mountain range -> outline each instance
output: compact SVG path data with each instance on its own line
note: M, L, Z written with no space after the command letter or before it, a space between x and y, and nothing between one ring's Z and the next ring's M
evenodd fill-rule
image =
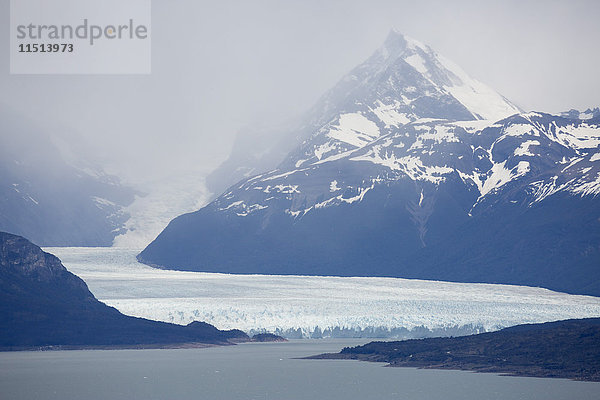
M540 112L525 112L485 85L469 77L464 71L428 46L392 31L383 46L330 90L290 131L282 131L278 140L294 145L276 168L240 180L203 209L174 219L167 227L138 257L141 262L164 268L212 272L360 276L385 276L468 282L502 283L537 286L573 293L600 295L600 204L595 197L600 193L600 110L572 111L557 115Z
M133 202L136 193L133 189L121 184L118 178L104 173L102 169L90 163L77 165L70 163L52 139L53 133L52 128L40 127L14 112L3 108L0 112L2 123L0 135L0 230L24 236L43 246L111 246L115 236L124 231L124 223L130 218L124 208Z

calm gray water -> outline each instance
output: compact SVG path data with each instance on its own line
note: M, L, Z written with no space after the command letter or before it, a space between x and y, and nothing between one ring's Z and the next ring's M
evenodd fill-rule
M339 350L342 346L359 344L356 340L307 340L284 343L254 343L235 346L203 349L24 352L0 353L0 396L1 400L24 399L44 399L79 400L108 399L112 400L159 399L229 400L272 399L348 400L357 399L423 399L427 400L506 399L600 399L600 384L550 379L505 377L496 375L454 371L421 370L404 368L386 368L379 364L353 361L297 360L292 358Z

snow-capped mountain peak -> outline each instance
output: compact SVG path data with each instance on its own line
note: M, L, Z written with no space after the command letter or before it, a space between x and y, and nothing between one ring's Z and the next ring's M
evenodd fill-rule
M429 46L401 33L396 30L392 30L383 45L375 54L380 54L384 64L388 67L401 63L406 63L436 86L445 90L469 110L475 119L481 119L498 120L520 112L521 110L495 91L482 83L470 77L465 71L452 61L439 54Z
M309 113L305 139L276 169L242 180L200 211L176 218L140 255L140 259L151 264L191 270L254 273L390 276L465 281L517 283L594 294L600 293L600 271L597 267L600 254L600 203L595 199L600 193L600 121L592 111L565 116L533 112L523 114L507 100L422 43L392 31L383 46L341 80ZM565 264L574 278L564 279ZM595 283L582 285L592 275Z
M498 120L520 112L518 108L492 89L472 78L459 67L424 44L393 30L383 44L372 56L345 76L336 86L327 93L317 107L327 113L316 119L323 122L316 126L311 136L305 140L298 152L288 159L286 166L294 165L298 167L359 149L406 124L427 118L450 120Z

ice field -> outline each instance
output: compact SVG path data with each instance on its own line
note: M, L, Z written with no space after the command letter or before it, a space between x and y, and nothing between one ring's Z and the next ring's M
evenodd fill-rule
M223 329L237 328L252 333L268 331L291 337L421 337L433 335L457 335L492 330L523 323L534 323L573 318L600 317L600 298L565 294L539 288L504 285L455 283L392 278L241 275L171 271L155 269L137 262L135 256L140 250L117 248L45 248L44 250L58 256L69 270L82 278L97 298L129 315L182 324L196 320L205 321Z

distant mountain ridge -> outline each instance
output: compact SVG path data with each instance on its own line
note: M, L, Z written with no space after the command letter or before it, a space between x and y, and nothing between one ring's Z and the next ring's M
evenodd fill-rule
M25 236L43 246L111 246L115 236L123 231L123 225L129 217L124 208L133 202L135 194L134 190L121 184L117 178L106 174L100 170L74 167L65 161L59 150L49 138L49 132L6 110L0 110L0 118L3 124L0 134L0 230Z
M274 170L242 180L201 210L177 218L138 256L141 262L167 268L214 272L399 277L472 282L505 283L538 286L566 292L600 295L600 204L595 197L600 193L600 117L592 112L559 116L542 113L524 113L494 91L469 78L464 72L426 46L393 32L381 49L342 80L315 108L329 117L312 119L314 129Z

